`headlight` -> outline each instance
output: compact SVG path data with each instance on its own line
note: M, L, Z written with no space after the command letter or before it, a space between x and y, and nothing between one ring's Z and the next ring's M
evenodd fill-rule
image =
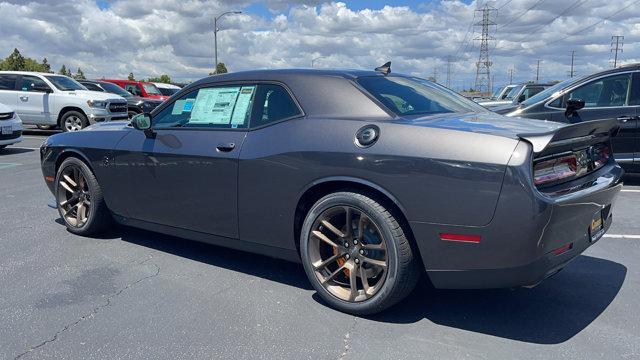
M93 100L88 100L87 102L88 106L92 108L96 108L105 109L107 105L107 102L105 101Z

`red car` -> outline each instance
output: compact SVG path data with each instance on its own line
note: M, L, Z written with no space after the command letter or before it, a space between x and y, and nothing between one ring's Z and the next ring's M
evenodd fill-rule
M101 79L103 81L113 83L119 86L134 95L146 98L165 100L168 99L168 96L163 95L157 87L153 83L137 81L127 80Z

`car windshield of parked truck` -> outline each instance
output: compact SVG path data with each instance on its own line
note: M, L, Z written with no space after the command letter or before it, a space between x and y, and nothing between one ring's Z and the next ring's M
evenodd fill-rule
M56 88L62 91L85 90L87 89L82 85L76 81L70 78L65 76L55 75L48 75L44 77L51 82Z
M485 112L484 108L446 88L424 79L399 76L371 76L367 77L360 77L357 81L361 86L386 107L397 115L428 115L446 113L456 113Z
M161 93L166 96L170 96L174 94L180 90L181 89L167 88L158 88Z
M523 85L518 85L511 89L508 94L505 98L505 100L511 100L515 99L518 94L523 87Z
M156 86L152 84L143 84L143 86L147 94L152 95L162 95L162 94Z
M547 98L551 96L555 93L567 87L572 84L582 80L585 76L580 77L576 77L565 80L550 87L522 102L522 106L528 106L534 104Z
M133 95L119 86L112 83L105 82L101 82L100 84L103 89L107 92L119 95L120 96L125 98L132 97Z

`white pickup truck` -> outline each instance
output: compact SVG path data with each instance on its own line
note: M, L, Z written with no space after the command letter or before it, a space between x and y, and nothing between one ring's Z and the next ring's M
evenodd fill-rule
M128 119L127 104L125 99L117 95L108 93L89 91L82 85L67 76L45 73L10 71L0 71L0 102L14 109L25 125L37 125L41 127L58 127L65 131L75 131L80 130L95 122Z

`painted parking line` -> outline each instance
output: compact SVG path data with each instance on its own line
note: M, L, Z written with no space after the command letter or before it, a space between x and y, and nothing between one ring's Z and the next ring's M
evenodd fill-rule
M16 146L12 146L6 149L21 149L34 150L38 150L41 148L37 147L28 147Z
M602 236L606 238L626 239L640 239L640 235L633 235L615 234L606 234Z
M627 192L636 193L640 193L640 189L622 189L621 192Z
M23 164L15 163L0 163L0 170L2 169L11 168L9 167L19 166Z

